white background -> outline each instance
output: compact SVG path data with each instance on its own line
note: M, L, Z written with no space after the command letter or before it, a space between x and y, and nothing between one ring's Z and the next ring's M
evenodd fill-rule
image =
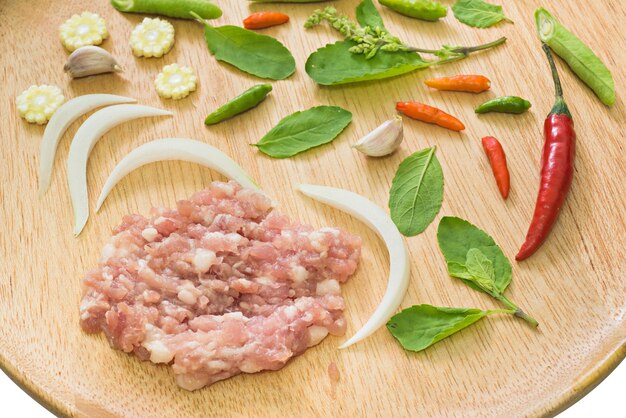
M626 414L626 360L621 365L587 396L561 414L558 418L587 418L591 417L614 418L623 418ZM11 381L4 373L0 372L0 415L4 418L22 417L35 418L53 418L52 414L39 405Z

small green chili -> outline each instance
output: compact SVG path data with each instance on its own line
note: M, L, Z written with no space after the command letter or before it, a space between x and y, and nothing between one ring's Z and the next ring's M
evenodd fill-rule
M435 21L447 15L447 8L439 2L428 0L379 0L379 3L403 15L427 21Z
M112 6L121 12L142 13L156 14L175 18L190 19L194 18L189 12L195 12L204 19L214 19L218 18L222 15L222 11L218 6L207 0L111 0Z
M589 86L605 105L610 106L614 104L616 96L614 82L611 72L602 62L596 54L575 35L562 25L545 9L540 8L535 11L535 17L538 34L541 41L545 43L559 56L563 59L581 80Z
M519 114L523 113L531 107L531 103L523 98L516 96L504 96L489 100L476 107L475 112L481 114L491 112L510 113Z
M204 123L207 125L211 125L215 124L251 109L263 101L269 92L273 90L271 84L260 84L252 87L233 99L229 101L207 116Z

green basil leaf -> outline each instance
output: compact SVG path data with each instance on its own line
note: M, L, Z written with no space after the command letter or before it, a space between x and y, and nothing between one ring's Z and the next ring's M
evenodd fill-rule
M393 316L387 324L387 328L406 350L418 352L459 331L478 321L491 312L478 309L436 307L431 305L423 304L410 307Z
M469 26L480 28L485 28L493 26L503 20L511 22L510 19L506 18L503 12L502 6L491 4L481 0L458 0L452 7L454 15L459 21Z
M352 114L348 111L336 106L319 106L303 111L298 111L284 118L261 139L255 146L262 152L273 158L283 158L290 157L314 147L331 142L351 122Z
M596 54L575 35L562 25L545 9L540 8L535 11L535 17L539 38L545 43L558 55L563 59L574 72L601 100L605 105L610 106L614 104L616 96L614 82L611 72L602 62Z
M391 217L400 232L406 236L414 236L424 231L432 221L440 210L442 205L444 181L441 166L435 154L435 146L415 153L405 159L400 165L393 180L390 191L389 204Z
M492 293L496 291L495 286L495 271L493 267L493 263L486 257L482 251L476 248L473 248L468 251L466 258L466 266L468 273L472 276L471 280L475 282L481 289L488 293Z
M453 262L448 262L447 267L449 275L456 278L467 280L471 280L473 277L468 270L465 265L459 263Z
M494 286L498 293L503 293L508 286L512 278L512 271L510 263L502 251L488 234L465 220L455 217L443 217L438 225L437 237L440 248L448 265L450 275L459 278L475 290L485 291L470 280L463 277L459 277L457 265L461 265L466 267L468 252L473 249L477 249L491 262L494 273ZM451 271L449 266L455 262L455 269ZM474 277L468 270L468 273Z
M290 51L275 38L257 33L237 26L228 26L213 27L205 23L205 38L208 48L217 60L227 62L243 71L261 78L277 80L285 79L295 72L295 61Z
M334 85L388 78L403 74L432 65L432 63L424 61L419 54L411 52L395 52L379 51L370 59L366 59L363 54L352 54L348 49L356 44L352 41L340 41L333 44L329 44L312 53L308 58L305 65L305 69L308 75L319 84L326 85Z
M360 4L356 7L356 17L359 24L362 27L368 26L373 29L378 28L385 30L385 27L382 18L373 3L373 0L362 0Z

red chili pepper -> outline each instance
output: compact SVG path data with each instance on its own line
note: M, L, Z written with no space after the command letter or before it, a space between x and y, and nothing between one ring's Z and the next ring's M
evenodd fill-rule
M258 12L254 13L243 20L244 28L249 29L260 29L278 25L283 24L289 21L289 16L285 14L277 12Z
M482 145L489 159L498 188L503 198L507 200L510 188L510 177L507 165L506 157L503 149L499 141L494 137L489 136L482 138Z
M563 97L560 81L551 53L547 45L543 43L542 47L547 55L555 85L556 97L555 103L544 123L545 144L543 149L541 178L539 191L533 217L524 243L516 256L516 261L524 260L533 254L542 244L549 234L558 217L560 211L570 188L574 172L576 136L571 115Z
M491 84L490 80L486 77L481 75L458 75L454 76L437 78L423 81L428 86L439 90L450 91L454 91L478 93L488 90Z
M444 112L437 108L424 104L416 102L397 102L396 106L396 110L414 119L429 123L431 123L451 130L458 131L465 129L464 124L456 118Z

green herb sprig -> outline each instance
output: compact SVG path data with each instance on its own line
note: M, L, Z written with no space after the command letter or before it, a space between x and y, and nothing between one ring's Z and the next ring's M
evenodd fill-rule
M510 263L502 251L491 237L482 230L462 219L454 217L443 217L440 222L437 233L438 243L446 261L449 275L459 279L474 289L488 294L505 305L516 316L524 320L534 327L538 326L538 322L530 316L504 295L505 291L512 279L512 269Z
M336 85L382 79L396 76L435 65L443 64L463 59L474 52L491 48L502 44L506 41L504 37L486 44L472 47L453 46L445 45L437 50L418 48L407 45L387 31L380 15L371 0L362 0L356 11L358 25L344 16L339 16L335 8L330 8L315 11L307 21L305 27L312 27L327 21L334 28L342 33L346 39L320 48L309 56L305 65L306 73L320 85ZM436 60L425 60L419 53L431 54L439 58Z
M325 21L333 28L340 32L346 39L355 43L348 51L354 54L363 54L367 60L374 57L378 51L393 52L415 52L431 54L436 56L441 60L436 63L448 62L464 58L474 52L494 47L505 42L506 38L502 37L495 41L487 44L470 47L455 46L445 45L436 50L413 47L405 44L397 37L392 35L382 27L360 26L344 15L340 15L334 7L327 7L323 9L315 10L311 16L305 21L304 28L311 28Z

